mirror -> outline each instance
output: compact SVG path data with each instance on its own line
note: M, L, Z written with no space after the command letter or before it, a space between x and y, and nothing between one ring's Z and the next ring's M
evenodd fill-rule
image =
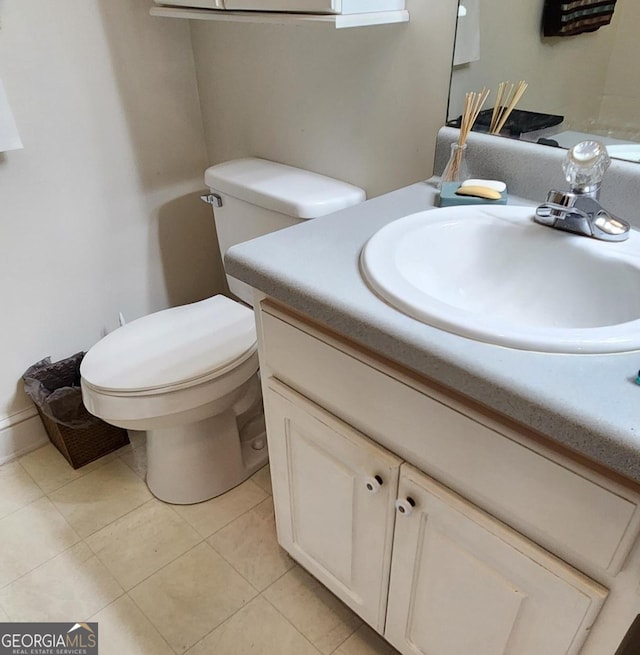
M640 2L636 0L617 0L610 24L590 33L559 37L543 37L541 28L544 0L517 2L510 0L459 0L458 28L449 102L449 122L461 115L465 93L485 87L492 89L485 108L491 112L499 82L526 80L528 87L517 109L563 120L558 125L548 125L554 120L546 118L502 133L508 136L534 141L541 137L555 140L561 147L569 147L586 138L597 137L607 145L612 156L640 162L640 69L636 58L640 52L636 28L640 23Z

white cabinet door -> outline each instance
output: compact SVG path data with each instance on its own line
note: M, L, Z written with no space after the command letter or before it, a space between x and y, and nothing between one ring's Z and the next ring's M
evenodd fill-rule
M301 564L379 632L384 629L384 624L395 513L394 509L399 473L400 460L359 433L276 380L270 379L265 386L265 408L278 536L281 545Z
M409 511L397 516L385 637L405 655L574 655L578 652L607 595L607 590L415 469L405 464L402 469L398 495ZM406 499L415 502L413 509Z

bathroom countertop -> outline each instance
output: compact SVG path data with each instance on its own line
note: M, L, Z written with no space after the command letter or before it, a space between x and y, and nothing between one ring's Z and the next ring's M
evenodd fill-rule
M226 255L227 272L280 301L369 348L481 403L627 477L640 482L640 387L634 382L640 363L640 351L602 355L548 354L501 347L458 336L424 324L399 312L378 298L364 283L359 272L359 254L367 239L385 224L412 213L434 207L436 192L434 183L422 182L376 198L357 206L234 246ZM515 198L510 198L510 204L523 204Z

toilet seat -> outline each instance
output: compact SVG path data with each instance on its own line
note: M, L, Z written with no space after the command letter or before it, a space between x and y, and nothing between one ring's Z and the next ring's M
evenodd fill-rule
M81 364L82 385L102 395L115 396L140 396L161 394L195 387L225 376L248 360L256 358L257 344L253 311L221 294L202 301L150 314L125 325L106 336L88 352Z

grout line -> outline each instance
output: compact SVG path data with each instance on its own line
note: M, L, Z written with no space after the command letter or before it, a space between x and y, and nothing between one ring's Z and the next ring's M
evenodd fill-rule
M19 509L7 515L0 520L1 521L29 506L41 501L45 498L54 510L61 518L78 540L64 548L59 552L34 566L13 580L1 586L0 589L4 589L57 557L67 551L84 541L83 537L78 533L56 506L54 502L46 495L43 495ZM91 548L89 552L93 552Z
M231 613L231 614L210 630L202 637L188 648L187 652L205 640L210 635L215 631L226 623L230 621L234 616L253 602L260 597L259 591L258 593Z
M289 556L293 564L288 570L283 573L276 579L266 588L261 592L263 594L271 587L274 585L284 577L290 572L297 566L299 567L299 564Z
M349 639L360 629L362 624L356 628L352 633L348 635L333 649L329 655L334 655L339 648Z
M128 589L124 588L126 593L128 593L139 586L177 560L184 556L203 543L207 543L205 539L201 539L198 542L160 567L142 579L133 586ZM111 573L109 568L106 563L103 562L97 554L95 555Z
M22 464L20 461L20 458L16 458L16 459L6 463L7 464L14 462L18 464L20 468L27 476L39 489L42 495L46 495L46 493L38 483L36 479L30 473ZM3 463L0 468L5 465Z
M136 606L155 628L159 633L159 630L151 619L138 604L133 597L128 594L142 584L146 580L158 573L168 566L176 560L190 552L202 544L204 544L211 549L214 553L222 558L226 562L204 538L203 540L186 551L181 555L177 557L169 563L162 567L127 591L125 593L129 596ZM240 577L256 592L248 601L240 606L227 617L215 626L199 639L188 647L187 651L194 647L215 630L256 599L260 597L261 592L243 576ZM169 644L170 648L179 655L186 651L177 651Z
M101 458L87 464L87 466L94 465L88 470L82 471L83 467L74 470L71 465L55 447L49 442L40 448L24 455L15 460L19 462L22 467L30 476L46 496L56 491L73 482L86 476L108 464L109 462L114 461L114 457L109 457L115 453L109 453ZM34 476L30 474L28 470L22 464L21 460L30 454L47 446L51 446L55 453L64 464L69 467L74 474L74 478L61 484L53 489L45 490ZM105 461L100 462L104 457Z
M146 618L149 623L158 633L167 644L170 650L177 654L175 655L180 655L181 651L177 651L173 647L167 640L151 619L130 594L130 590L125 592L125 594L131 601L141 614ZM192 646L188 647L191 648Z
M282 578L293 570L293 568L297 567L304 573L310 576L313 580L321 585L322 590L327 592L342 606L350 613L357 617L358 623L354 629L333 649L329 655L332 655L339 648L364 625L367 623L352 609L330 589L321 582L311 573L298 562L292 558L294 566L287 571L262 592L261 595L268 601L286 618L288 618L279 609L278 607L265 596L265 593Z
M129 593L137 588L148 580L152 577L160 572L172 564L177 560L186 555L202 544L207 542L206 540L202 540L190 547L181 554L177 556L167 563L141 580L132 587L126 590L127 593Z
M253 508L247 512L240 516L220 530L213 534L205 540L212 549L221 557L244 579L255 588L256 588L259 594L261 594L274 583L287 573L296 563L287 553L287 557L291 560L292 564L281 574L275 579L268 583L267 587L261 590L257 588L255 584L244 574L237 568L235 564L231 561L209 541L211 539L222 530L223 530L230 526L244 516L255 509L261 504L270 500L272 505L272 498L266 498ZM275 542L278 547L286 553L278 544L276 538Z
M90 616L85 619L86 622L89 622L91 618L100 612L107 607L116 602L126 595L126 591L115 578L108 569L107 571L118 585L122 592L115 598L113 600L102 606L97 610L93 612Z
M0 591L3 591L15 583L21 580L38 569L47 564L57 557L62 555L76 546L83 541L81 537L78 541L70 545L62 550L58 553L52 556L26 571L16 578L5 584L0 586Z
M86 471L69 481L64 483L58 487L47 492L45 492L47 496L54 494L66 487L98 471L112 463L116 462L116 457L108 457L114 453L110 453L104 457L109 459L107 459L99 465ZM80 469L71 469L76 473L81 470L82 466ZM96 460L88 464L93 464L100 460ZM65 459L64 462L71 466Z
M149 497L143 500L137 505L131 508L119 516L89 533L82 536L68 520L67 522L78 535L81 539L85 539L93 535L135 511L152 500L158 500L149 491ZM66 519L60 510L57 508L56 503L50 496L55 494L63 488L81 479L86 476L81 476L81 478L77 478L74 480L53 491L46 495L49 500L63 516ZM98 467L98 468L88 473L90 474L98 470L103 467ZM144 481L142 483L148 492L148 487Z
M72 528L81 539L84 540L96 534L102 530L112 525L116 522L135 511L139 509L144 505L152 499L146 499L139 504L126 511L124 514L93 530L87 534L80 534L77 529L70 524ZM50 499L52 503L55 506L54 500Z
M157 499L153 497L147 499L139 505L128 510L123 514L101 527L86 535L82 536L82 539L85 540L91 537L102 531L128 516L134 512L140 509L149 503ZM92 552L94 552L92 548Z
M320 655L324 655L309 638L301 632L295 624L273 603L264 595L267 590L265 589L260 595L285 621L287 623L308 643L309 643L314 650ZM286 573L281 576L283 578ZM273 584L278 581L275 581Z
M238 519L251 511L268 498L268 495L258 501L253 505L228 521L223 525L219 527L211 533L204 536L201 531L185 517L181 517L199 534L202 535L204 539L208 539L222 530ZM261 487L254 482L251 483L264 493L266 493ZM222 495L199 504L203 504L222 497L224 494ZM249 478L240 484L242 485L251 480L251 478ZM239 485L233 489L237 489L240 485ZM187 506L185 505L177 505L180 506ZM174 507L176 506L172 505L170 506Z
M205 538L204 542L212 551L216 555L219 557L226 563L235 571L236 571L245 582L256 592L252 599L258 597L262 592L249 580L238 571L219 553L215 549Z
M150 627L167 646L169 650L175 653L176 652L155 625L136 603L126 590L125 590L123 594L105 606L100 610L92 615L87 621L95 617L100 612L114 604L122 600L122 598L127 597L128 599L140 613L147 622ZM120 627L121 623L117 625Z
M50 500L47 495L43 493L42 495L9 512L1 517L0 518L0 522L7 518L28 507L46 498L53 504Z

